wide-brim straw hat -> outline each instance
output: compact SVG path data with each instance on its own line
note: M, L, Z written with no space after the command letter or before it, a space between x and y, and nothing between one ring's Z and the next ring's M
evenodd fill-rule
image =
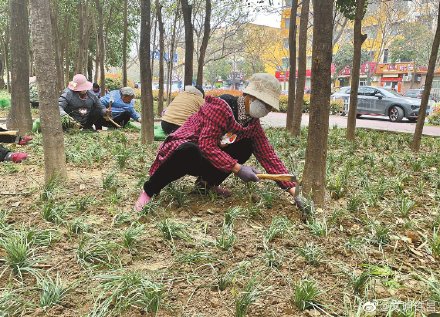
M93 83L87 80L87 79L84 75L80 74L76 74L73 78L73 80L68 84L68 88L74 91L84 91L92 89L93 85Z
M278 80L274 76L267 73L256 73L251 76L248 86L243 90L243 93L250 95L262 101L278 111L280 109L279 105L279 101L281 90L281 86Z

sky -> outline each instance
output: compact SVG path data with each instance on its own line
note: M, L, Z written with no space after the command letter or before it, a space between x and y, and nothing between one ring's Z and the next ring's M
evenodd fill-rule
M281 14L280 15L282 5L282 1L280 0L274 0L273 2L272 9L273 13L261 12L257 13L255 19L253 23L261 25L264 25L273 27L280 28ZM254 3L258 6L258 3L261 3L261 0L249 0Z

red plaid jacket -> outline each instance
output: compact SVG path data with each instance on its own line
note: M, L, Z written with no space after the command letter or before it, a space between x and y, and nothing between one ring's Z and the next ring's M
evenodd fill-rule
M165 160L182 144L189 142L197 144L205 157L217 168L226 172L231 172L233 167L238 162L219 147L219 143L223 135L229 132L237 135L236 142L242 139L252 139L253 153L266 172L272 174L278 174L289 173L274 151L273 147L269 144L268 140L260 123L259 119L254 119L245 127L241 126L235 119L232 110L226 102L219 98L208 96L205 99L205 103L198 112L193 115L177 130L168 136L166 140L161 144L156 158L150 169L151 176ZM279 186L284 189L292 188L296 185L294 182L278 182Z

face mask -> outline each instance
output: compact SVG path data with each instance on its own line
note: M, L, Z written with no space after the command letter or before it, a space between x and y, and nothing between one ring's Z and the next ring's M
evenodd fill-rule
M252 101L249 108L249 115L254 118L260 118L265 116L270 112L262 101L256 99Z

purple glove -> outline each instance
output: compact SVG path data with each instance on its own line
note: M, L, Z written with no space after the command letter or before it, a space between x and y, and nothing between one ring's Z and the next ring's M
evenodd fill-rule
M259 180L259 178L255 175L259 172L254 168L249 166L243 165L241 165L241 167L237 174L236 174L239 178L245 182L253 181L254 182L258 182Z

